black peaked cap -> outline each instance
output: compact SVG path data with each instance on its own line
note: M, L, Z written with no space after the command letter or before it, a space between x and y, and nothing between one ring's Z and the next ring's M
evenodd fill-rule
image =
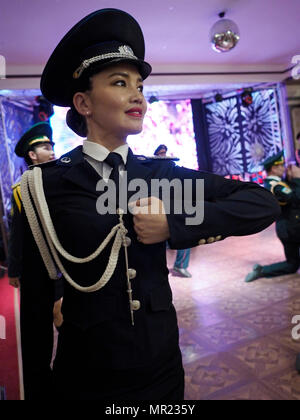
M72 99L78 85L78 79L74 78L74 73L79 67L85 59L100 55L106 52L108 43L113 41L120 45L129 46L136 58L134 59L116 58L117 59L110 58L96 63L98 68L99 64L107 65L111 63L124 61L134 63L139 69L143 80L151 73L151 67L148 63L144 62L145 48L143 33L138 23L132 16L125 12L117 9L101 9L90 14L84 18L71 28L59 43L50 57L46 65L41 78L41 90L46 99L52 103L61 106L72 106ZM105 51L101 46L105 45ZM87 54L93 54L89 57Z

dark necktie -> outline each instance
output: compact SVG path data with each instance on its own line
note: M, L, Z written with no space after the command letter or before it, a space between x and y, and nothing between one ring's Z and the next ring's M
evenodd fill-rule
M118 153L112 152L111 151L105 160L106 163L112 167L112 171L109 178L110 179L114 181L116 188L116 203L118 206L119 190L119 167L123 162L122 158Z

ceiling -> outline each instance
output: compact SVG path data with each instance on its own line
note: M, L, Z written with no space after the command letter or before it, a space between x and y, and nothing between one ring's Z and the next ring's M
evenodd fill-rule
M0 80L0 89L13 88L17 89L38 88L40 75L49 56L57 44L67 31L84 16L95 10L108 7L120 8L133 15L140 24L144 32L146 47L146 60L152 64L153 74L146 82L146 91L167 96L173 95L181 96L185 91L191 96L204 95L210 92L234 89L245 86L282 81L289 76L293 56L300 55L300 0L150 0L89 0L84 2L71 0L10 0L1 8L0 23L0 54L5 57L7 80ZM212 25L219 19L218 14L226 10L226 17L235 21L240 30L240 42L232 51L225 53L217 53L210 47L209 34Z

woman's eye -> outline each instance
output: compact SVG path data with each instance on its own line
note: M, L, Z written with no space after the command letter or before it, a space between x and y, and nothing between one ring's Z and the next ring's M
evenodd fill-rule
M142 85L138 87L138 90L141 92L143 92L143 85Z
M119 80L115 82L115 85L121 86L125 86L126 84L124 80Z

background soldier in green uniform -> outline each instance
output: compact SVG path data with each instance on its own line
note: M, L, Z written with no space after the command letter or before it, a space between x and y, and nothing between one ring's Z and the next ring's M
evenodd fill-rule
M299 269L300 263L299 251L300 245L300 168L294 165L290 165L287 169L287 180L284 180L283 177L285 172L284 157L283 150L277 154L267 159L263 164L268 175L264 183L266 188L274 194L280 204L282 212L276 223L276 232L278 237L283 244L286 261L264 266L257 264L253 267L253 271L247 275L245 282L251 282L262 277L272 277L295 273Z
M12 221L10 229L8 267L9 284L15 287L19 287L21 282L21 332L25 399L28 400L34 399L37 395L44 395L46 386L51 386L51 375L50 368L53 346L53 312L55 325L59 326L62 322L61 306L62 288L62 281L53 282L48 276L44 269L40 270L39 264L33 265L30 276L23 275L23 268L26 263L24 259L24 248L28 244L23 242L24 226L22 218L23 208L19 182L13 186L12 207ZM16 146L15 152L19 157L23 157L28 165L42 164L54 160L55 156L53 149L52 132L51 126L46 122L41 122L34 125L27 131L23 135Z
M16 155L23 158L28 166L45 163L55 158L52 139L52 129L49 123L41 122L34 125L27 131L23 135L16 146L15 151ZM22 202L20 188L20 183L17 183L12 186L12 221L13 219L10 234L8 272L9 282L13 287L19 287L19 280L21 272L22 256L22 247L21 232L22 232L20 224L22 207Z

